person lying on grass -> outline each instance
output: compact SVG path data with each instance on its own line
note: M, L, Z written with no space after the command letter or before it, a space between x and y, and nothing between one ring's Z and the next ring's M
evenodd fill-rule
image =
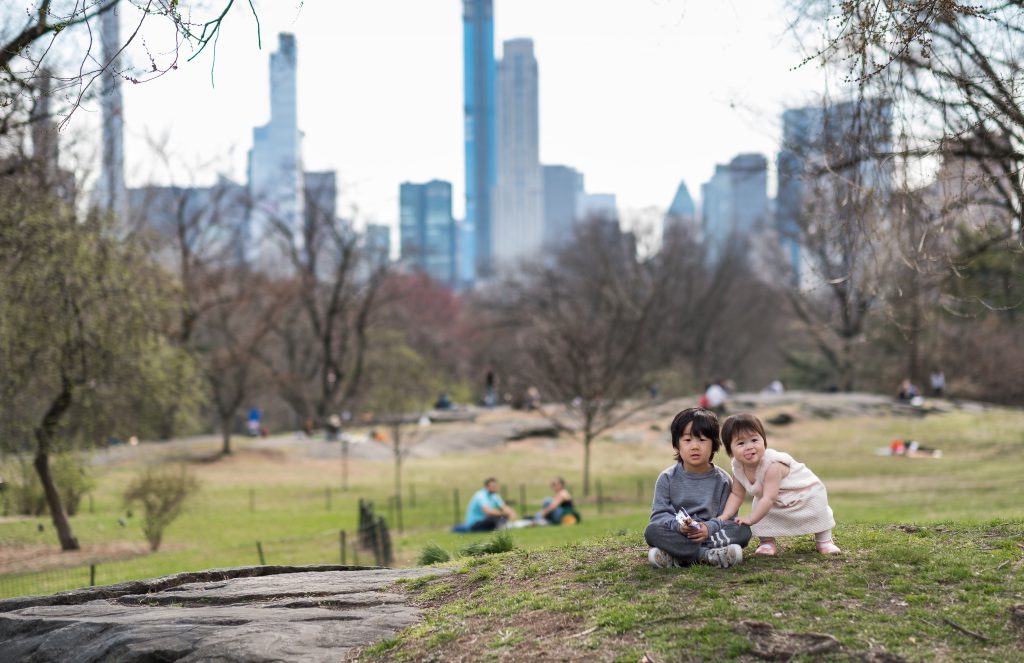
M730 493L732 480L725 471L710 464L714 454L721 446L718 417L705 408L688 408L677 414L672 421L670 429L676 463L662 472L656 482L650 521L643 536L650 547L648 561L656 568L688 565L699 562L725 569L742 561L742 547L747 545L751 537L751 529L746 525L715 517L723 508Z
M753 414L737 414L727 418L722 425L722 438L728 455L732 457L733 480L731 493L719 518L723 520L735 519L736 523L751 526L752 532L760 538L754 554L772 556L778 553L776 537L814 533L818 552L827 555L840 554L841 550L832 542L832 529L835 525L833 514L828 502L825 486L811 470L788 454L767 447L767 436L762 422ZM745 517L735 517L748 492L754 496L751 515Z

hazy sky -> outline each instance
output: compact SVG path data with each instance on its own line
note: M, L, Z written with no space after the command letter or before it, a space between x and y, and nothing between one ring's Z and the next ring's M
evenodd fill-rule
M307 170L337 170L342 212L358 208L359 222L398 223L398 183L441 178L454 183L456 217L462 217L464 202L462 27L460 0L266 0L257 4L264 43L258 50L255 23L246 2L237 2L224 24L211 84L209 53L154 82L125 86L128 177L132 186L155 180L185 185L211 182L219 170L242 182L253 127L267 122L269 113L268 61L280 31L294 32L298 49L298 110ZM715 167L741 152L764 152L772 163L779 140L781 110L809 102L823 87L824 76L814 64L793 71L801 58L787 29L782 0L495 0L495 46L500 58L502 40L523 36L534 39L540 79L540 151L542 163L570 165L584 172L588 191L617 193L620 208L668 207L680 179L685 179L694 198ZM166 138L177 164L169 174L150 153L146 137Z

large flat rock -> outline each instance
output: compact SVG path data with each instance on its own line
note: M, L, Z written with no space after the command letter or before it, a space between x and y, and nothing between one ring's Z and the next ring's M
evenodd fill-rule
M0 601L0 661L48 662L207 661L340 661L351 648L376 642L418 621L418 609L405 604L401 595L387 591L386 587L398 579L443 573L443 568L398 570L334 566L306 567L262 567L211 570L50 595Z

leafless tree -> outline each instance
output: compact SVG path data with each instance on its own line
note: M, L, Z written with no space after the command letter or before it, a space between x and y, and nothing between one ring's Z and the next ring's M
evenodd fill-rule
M429 361L406 344L401 331L379 332L381 337L368 358L368 374L365 383L365 394L362 399L362 407L372 414L372 419L384 425L390 432L390 442L394 468L394 495L400 504L402 497L402 466L415 444L423 439L423 430L419 425L441 383L433 367Z
M282 311L271 332L272 343L262 355L281 396L301 421L311 417L322 423L345 404L355 400L364 377L365 359L370 340L369 333L378 302L378 295L389 269L388 262L368 259L362 239L349 222L313 205L320 195L307 196L307 213L300 229L292 228L285 218L271 217L269 221L283 254L286 265L281 278L291 286L291 305Z
M169 319L167 333L176 345L194 356L199 363L217 363L217 370L206 370L214 396L222 395L225 385L238 379L238 373L229 379L226 370L249 374L248 367L226 367L220 360L225 353L237 360L246 357L253 362L246 349L224 347L224 343L234 342L246 344L245 336L225 328L218 332L210 331L238 316L239 298L250 311L255 300L249 293L260 279L245 268L241 253L243 228L249 213L249 196L244 187L222 178L212 186L178 185L162 186L150 185L130 192L129 213L122 231L126 239L141 238L148 243L156 260L174 277L175 314ZM152 161L163 168L165 178L201 170L177 162L165 140L150 142ZM173 403L163 418L160 436L166 440L176 434L176 407ZM197 338L197 330L206 323L204 338ZM225 417L219 412L218 423L223 423ZM211 345L211 333L218 341ZM225 436L225 449L231 448Z
M495 329L503 328L521 375L551 404L544 412L564 429L579 433L583 443L583 495L590 492L590 453L593 440L637 409L628 399L644 394L647 375L657 362L650 343L662 319L662 291L670 281L670 264L637 258L634 238L620 231L617 221L595 219L580 225L575 241L559 253L553 261L530 264L506 280L495 294L491 306L497 317Z
M232 454L231 437L240 410L266 376L263 365L259 360L261 349L265 344L282 301L280 290L275 283L264 275L253 272L243 265L223 268L229 274L211 274L210 296L218 301L198 322L190 345L204 369L222 439L222 455Z
M33 0L27 3L10 3L0 11L0 136L28 121L32 102L41 86L49 87L55 97L66 101L61 108L54 104L53 112L68 118L90 92L95 82L106 76L114 76L135 83L151 80L176 69L183 59L193 59L209 48L213 50L229 12L236 4L236 0L220 0L212 5L186 0ZM104 51L100 42L98 19L116 11L125 23L124 36L113 55ZM120 65L130 52L146 62L142 66ZM156 50L146 46L148 34L150 43L171 43L171 48ZM258 15L251 1L246 4L257 22L257 42L259 38Z
M892 165L889 159L890 103L883 99L862 99L803 111L807 116L804 130L789 138L780 157L780 192L777 206L783 242L798 244L802 258L799 277L791 276L790 303L831 371L837 387L851 391L856 385L856 355L864 343L867 322L882 296L882 285L894 254L889 247L890 224L888 218L892 181Z
M907 141L894 151L903 158L914 160L953 156L967 164L971 186L942 203L944 229L952 233L963 219L957 208L966 205L999 207L1003 213L986 215L987 228L955 246L948 259L952 267L1013 237L1024 240L1024 193L1021 176L1022 147L1024 143L1024 102L1020 90L1024 82L1024 3L995 0L965 3L948 0L898 0L883 3L860 0L833 4L815 0L799 0L795 3L805 18L799 25L825 34L824 46L811 50L808 57L843 69L858 93L893 98L898 121L908 128ZM969 194L970 189L987 191L983 203Z
M770 262L757 257L767 251L762 238L732 234L715 252L700 243L691 230L683 226L667 228L656 260L666 263L668 283L661 293L665 319L652 338L663 361L678 370L689 367L689 389L716 378L727 377L743 382L766 381L776 376L780 360L776 347L780 333L779 326L785 314L780 297L782 290L772 284L778 280Z

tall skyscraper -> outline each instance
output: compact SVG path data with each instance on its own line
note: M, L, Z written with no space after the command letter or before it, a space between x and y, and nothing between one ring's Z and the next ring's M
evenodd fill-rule
M866 99L827 106L815 106L787 110L783 114L783 142L777 158L778 188L775 210L776 229L795 281L800 283L803 264L800 237L806 207L812 194L826 178L833 190L840 192L836 199L847 198L839 189L843 187L857 188L856 196L872 196L875 205L883 205L891 192L892 162L887 156L891 153L892 102L887 99ZM844 205L853 214L854 205Z
M364 247L370 264L375 267L385 264L390 260L391 240L391 226L380 224L367 224L364 240Z
M531 39L515 39L504 42L502 59L498 66L497 120L498 124L498 169L493 204L493 253L497 266L510 265L523 258L535 256L542 246L544 205L543 192L543 173L539 158L538 68Z
M262 242L269 237L272 225L281 225L291 230L294 239L301 237L301 224L304 218L303 174L301 152L301 136L297 123L297 51L294 34L280 33L278 50L270 55L270 77L271 115L269 123L253 129L253 146L249 154L249 185L254 211L250 224L250 237L253 242Z
M769 211L767 193L767 159L761 154L742 154L735 157L726 165L717 165L713 178L702 187L703 207L703 234L708 256L712 261L717 260L721 255L727 240L733 235L748 238L766 230Z
M475 270L478 276L486 278L493 273L492 211L491 194L496 182L495 65L493 35L493 0L463 0L465 157L466 197L465 222L475 238Z
M613 222L618 225L618 218L617 199L614 193L599 193L582 191L576 195L576 217L578 222L586 222L597 220Z
M304 193L304 216L306 225L321 221L333 222L336 216L337 198L337 177L335 171L308 171L303 173Z
M124 109L121 86L121 61L119 55L122 45L120 37L120 8L115 6L101 14L101 31L102 59L109 65L103 75L102 100L102 160L96 198L97 207L112 213L122 220L127 216L127 192L125 187L124 158ZM108 5L116 0L107 0Z
M543 241L545 249L556 249L572 240L576 218L576 197L583 192L583 174L571 167L559 165L543 165L544 208Z
M457 249L458 253L457 266L459 287L470 287L474 283L476 272L476 238L475 229L472 223L465 219L457 225Z
M692 231L696 231L696 206L685 182L680 181L673 199L667 211L663 221L663 233L674 227L680 227Z
M458 273L456 226L452 214L452 185L447 181L433 180L422 184L405 182L400 185L400 247L402 260L410 262L439 282L451 286L456 286Z

